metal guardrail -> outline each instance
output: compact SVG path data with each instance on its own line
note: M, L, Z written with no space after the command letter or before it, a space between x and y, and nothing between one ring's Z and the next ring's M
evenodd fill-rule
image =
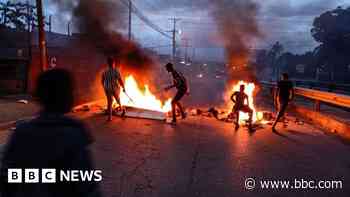
M320 103L322 102L332 104L341 107L350 108L350 96L345 95L341 94L328 92L305 88L300 87L296 87L295 90L295 94L301 96L311 99L315 100L315 109L316 111L320 111ZM276 87L276 83L275 83L263 81L261 83L262 85L267 87L274 88Z
M334 92L339 91L343 93L350 93L350 84L343 84L328 82L323 81L307 80L296 79L292 79L296 86L301 87L312 89L317 89L322 91L324 90L330 92Z
M324 102L336 105L342 107L350 108L350 96L334 93L327 92L316 90L309 89L297 87L296 89L295 87L295 93L298 95L313 99L315 100Z

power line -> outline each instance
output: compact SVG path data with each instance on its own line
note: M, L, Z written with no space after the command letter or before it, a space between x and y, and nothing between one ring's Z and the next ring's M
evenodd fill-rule
M128 5L128 40L130 41L132 38L132 2L133 1L129 0Z
M120 0L123 4L127 6L131 11L133 13L142 21L154 30L162 35L170 39L173 38L167 34L164 30L157 25L155 24L149 19L133 4L129 2L126 2L126 0Z
M147 46L143 48L147 48L154 49L157 48L169 48L173 46L171 45L160 45L158 46Z

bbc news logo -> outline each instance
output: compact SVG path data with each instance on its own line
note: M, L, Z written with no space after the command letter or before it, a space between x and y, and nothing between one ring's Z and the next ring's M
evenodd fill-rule
M92 170L88 171L80 170L66 170L46 169L8 169L8 183L46 183L69 182L98 182L102 181L102 170Z

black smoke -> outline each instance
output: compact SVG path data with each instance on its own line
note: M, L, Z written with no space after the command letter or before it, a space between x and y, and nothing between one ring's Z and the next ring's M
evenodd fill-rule
M217 0L212 2L212 8L211 13L214 18L218 28L220 38L225 50L227 61L230 65L237 67L246 66L250 57L251 53L250 47L258 37L259 39L262 35L257 21L258 8L259 8L257 4L251 0Z
M101 52L107 56L113 56L121 63L130 69L137 71L142 71L149 70L150 66L154 64L151 57L143 51L143 50L136 42L130 41L120 32L127 30L127 14L128 6L122 2L128 2L126 1L94 0L77 0L73 1L59 0L50 0L56 5L57 5L61 13L67 13L72 15L75 28L84 36L85 40L96 47Z

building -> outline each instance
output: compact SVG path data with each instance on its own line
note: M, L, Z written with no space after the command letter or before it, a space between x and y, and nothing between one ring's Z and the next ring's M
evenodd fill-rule
M84 35L76 34L70 36L54 33L46 32L47 47L48 55L48 64L49 68L55 67L69 69L76 77L76 91L76 95L79 102L89 101L95 97L99 97L101 91L98 75L101 71L106 59L105 55L99 53L96 47L86 44ZM40 64L38 41L38 34L36 31L30 32L22 31L0 26L0 94L34 93L36 80L41 71Z

